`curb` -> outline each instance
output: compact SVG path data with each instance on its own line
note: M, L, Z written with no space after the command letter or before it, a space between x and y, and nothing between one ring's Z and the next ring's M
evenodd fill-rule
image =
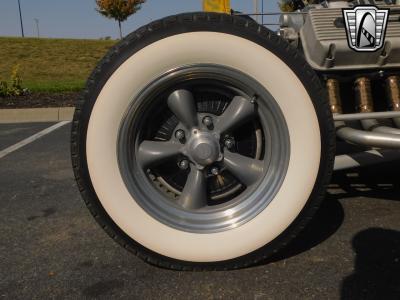
M21 109L0 109L0 124L21 123L49 122L70 121L72 120L75 109L74 107L60 107L58 108L43 108Z

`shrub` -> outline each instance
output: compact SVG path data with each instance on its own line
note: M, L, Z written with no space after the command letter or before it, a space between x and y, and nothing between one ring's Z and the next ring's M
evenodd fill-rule
M9 96L9 92L8 85L6 81L1 81L0 79L0 97L4 97Z
M22 87L22 81L19 70L19 65L15 65L12 70L10 79L11 83L9 84L5 81L0 81L0 97L15 96L20 96L28 93L30 91L27 89Z

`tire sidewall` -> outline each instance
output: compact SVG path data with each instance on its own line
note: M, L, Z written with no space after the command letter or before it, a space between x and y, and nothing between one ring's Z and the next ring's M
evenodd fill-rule
M332 134L332 118L322 89L314 73L306 64L303 58L284 41L270 32L252 22L243 28L243 19L211 14L199 14L199 18L194 22L182 24L187 15L180 16L181 21L167 26L168 20L164 20L161 24L151 26L152 30L141 29L129 36L113 49L101 64L100 68L91 76L84 97L83 106L79 108L74 120L79 124L79 148L78 155L80 159L79 168L75 167L75 173L84 193L84 198L91 207L93 213L99 216L98 220L113 236L127 247L138 250L155 259L175 262L181 265L189 264L189 262L160 255L142 246L125 233L112 219L106 211L97 196L89 173L86 155L86 143L89 120L96 102L103 88L114 73L131 57L141 50L158 41L177 35L190 32L211 32L228 34L243 38L256 44L273 53L283 61L294 72L305 88L313 104L318 121L319 126L321 146L320 165L317 173L314 187L310 193L309 199L305 204L299 215L287 228L283 233L263 247L256 249L252 252L235 259L221 260L216 263L199 263L203 266L220 265L225 266L234 263L258 260L268 255L283 245L296 233L301 229L317 208L324 192L324 187L327 182L332 169L333 159L332 149L334 144ZM218 17L221 23L216 25L213 20Z

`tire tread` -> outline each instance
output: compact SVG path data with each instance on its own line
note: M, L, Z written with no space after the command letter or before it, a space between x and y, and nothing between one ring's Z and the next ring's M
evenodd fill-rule
M150 264L163 268L186 271L223 270L245 268L260 263L283 248L301 232L317 211L323 199L332 174L335 149L335 130L332 116L326 96L326 92L322 86L320 80L304 59L301 54L284 40L266 28L253 21L244 18L215 13L185 13L158 20L140 28L126 37L111 49L92 72L83 91L78 99L71 129L71 152L72 164L77 184L86 205L95 219L108 235L124 248ZM90 102L94 102L92 95L98 93L98 85L110 76L110 69L114 61L130 52L132 45L139 45L142 40L156 36L159 31L167 31L172 28L176 33L185 32L187 28L201 28L204 24L218 32L220 27L229 26L247 34L255 36L262 41L271 41L270 46L284 58L292 57L297 74L304 72L308 78L309 86L315 93L314 98L319 98L319 103L314 103L316 109L325 116L326 120L322 129L327 151L323 153L324 167L320 174L321 179L311 196L312 200L308 202L298 218L287 229L288 234L283 234L266 246L254 252L242 257L228 261L213 263L192 263L180 261L162 256L142 246L127 236L111 219L100 204L91 185L86 163L84 144L87 125L83 120L87 120L90 115Z

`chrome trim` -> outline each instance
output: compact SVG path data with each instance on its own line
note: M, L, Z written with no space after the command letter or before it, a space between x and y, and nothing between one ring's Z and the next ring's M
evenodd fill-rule
M397 160L400 160L400 150L371 150L368 151L357 153L336 156L334 170L337 171L350 169L354 168L370 166L382 163L389 162Z
M382 112L364 113L344 114L338 114L334 115L334 120L337 121L354 121L358 120L377 119L385 119L400 118L400 111L392 111L388 112Z
M344 122L336 122L335 125L337 129L337 136L349 143L364 146L375 148L394 149L400 149L400 135L370 132L354 129L346 126Z

